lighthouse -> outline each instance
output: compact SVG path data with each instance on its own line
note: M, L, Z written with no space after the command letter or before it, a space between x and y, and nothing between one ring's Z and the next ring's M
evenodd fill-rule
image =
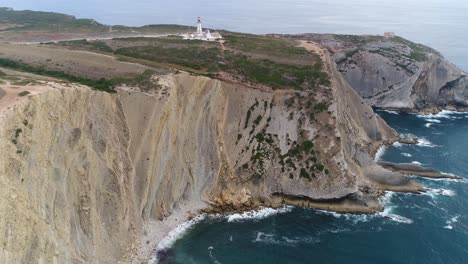
M215 41L219 39L223 39L219 32L211 32L208 28L205 33L203 31L201 19L202 18L198 17L197 24L197 31L195 32L191 32L184 34L179 35L184 39L189 40L194 40L211 41Z
M197 35L200 36L203 34L202 27L202 23L200 17L198 17L197 28Z

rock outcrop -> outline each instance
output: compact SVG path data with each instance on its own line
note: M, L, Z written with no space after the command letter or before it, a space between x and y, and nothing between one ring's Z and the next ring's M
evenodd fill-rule
M305 35L310 39L319 42L333 52L339 70L351 86L373 107L414 111L439 111L443 109L458 110L465 110L468 106L468 79L467 74L457 67L443 58L441 54L431 48L411 42L399 37L387 39L376 36L348 36L326 35Z

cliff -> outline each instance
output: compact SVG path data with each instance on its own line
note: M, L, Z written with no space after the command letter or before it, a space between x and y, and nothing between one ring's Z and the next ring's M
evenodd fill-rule
M1 119L0 145L3 151L0 169L0 210L8 213L0 221L2 251L0 258L5 263L41 262L52 263L111 263L119 259L132 242L142 235L144 223L165 219L175 211L189 208L195 215L198 209L243 210L260 206L278 206L284 203L300 204L354 197L354 202L369 195L369 205L359 205L355 211L379 211L377 184L363 170L362 163L367 161L369 166L376 166L369 157L379 144L394 139L395 133L357 96L331 64L332 84L310 92L256 89L243 84L181 74L157 77L158 88L149 92L123 86L116 95L95 91L83 86L47 83L50 89L22 100L9 110L5 110ZM326 109L307 106L308 101L326 103Z
M373 107L414 111L439 111L443 109L458 110L465 110L468 105L468 79L466 73L451 63L444 59L442 55L436 51L423 45L414 43L399 37L387 39L376 36L349 36L327 35L305 35L310 39L318 42L328 48L333 54L339 70L350 85Z

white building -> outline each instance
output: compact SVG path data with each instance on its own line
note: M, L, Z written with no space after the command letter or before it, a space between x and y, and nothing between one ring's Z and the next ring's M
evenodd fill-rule
M220 39L222 39L222 37L218 32L214 32L212 34L208 28L205 32L203 32L202 23L202 22L199 16L197 23L197 30L198 31L180 35L185 39L189 40L193 40L213 41Z

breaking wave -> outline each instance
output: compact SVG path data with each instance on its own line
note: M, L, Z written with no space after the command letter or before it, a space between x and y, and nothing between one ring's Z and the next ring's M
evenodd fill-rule
M169 232L167 236L162 239L158 244L155 250L156 254L153 255L148 263L152 263L153 264L158 263L159 259L158 258L158 252L164 251L165 250L169 248L191 228L196 224L205 219L206 215L207 214L203 214L199 216L198 216L193 219L183 223L178 226Z
M412 157L412 154L408 153L401 153L403 156L408 157Z
M438 145L435 145L431 142L428 140L424 138L418 138L418 142L417 144L418 146L427 147L435 147Z
M394 207L391 203L391 200L395 193L395 192L388 191L381 199L381 201L385 208L383 212L378 213L378 215L382 217L387 218L395 222L406 224L412 224L413 220L403 216L396 214L392 213Z
M393 213L395 206L391 204L391 200L395 193L396 192L389 191L384 194L380 199L381 202L384 206L384 211L373 215L363 214L345 214L333 212L318 210L319 212L331 215L337 218L343 218L356 224L360 222L368 222L373 219L379 218L383 218L388 219L394 222L406 224L412 224L413 220L403 216Z
M399 115L400 113L396 111L388 110L381 110L384 112L396 115Z
M452 190L440 188L427 188L425 192L422 194L429 196L433 198L436 196L440 195L445 196L454 196L457 194Z
M233 222L246 220L259 219L263 219L277 214L290 212L293 208L292 206L285 206L277 209L269 208L264 207L257 210L244 212L243 213L229 214L226 217L228 222Z
M445 110L442 110L442 111L436 114L429 114L425 115L421 114L416 115L421 118L428 119L457 119L464 118L460 116L468 114L465 112L461 112Z
M387 148L387 146L381 146L376 153L374 159L375 162L379 161L383 155L384 155Z
M300 243L308 243L306 244L316 243L320 242L320 238L308 236L304 237L298 237L290 238L286 236L278 236L275 234L266 233L258 231L256 234L256 238L251 242L256 243L260 243L271 244L287 246L293 246Z
M458 222L458 217L459 219L460 215L456 215L458 216L455 216L448 220L446 222L447 225L443 227L445 228L448 229L453 229L453 224Z
M209 254L210 258L214 264L223 264L219 261L214 257L212 252L214 248L213 246L209 246L208 249Z

